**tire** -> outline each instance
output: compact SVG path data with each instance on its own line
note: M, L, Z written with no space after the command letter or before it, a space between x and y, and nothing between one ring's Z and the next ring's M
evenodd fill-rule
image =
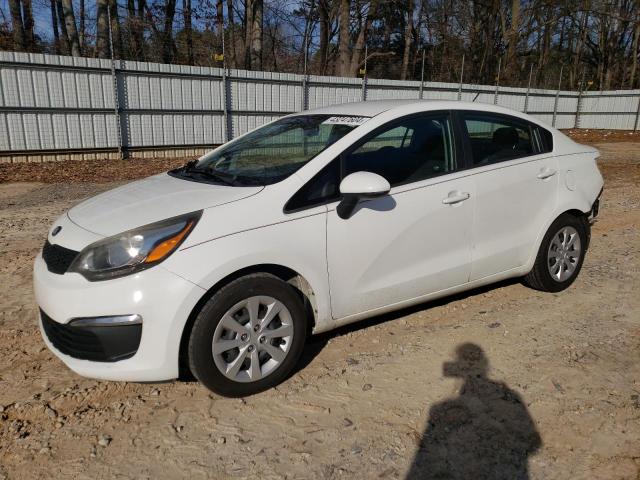
M577 277L581 269L589 242L590 232L590 226L584 218L574 216L568 213L563 213L551 225L542 241L532 270L524 277L523 282L528 286L537 290L549 292L559 292L569 287Z
M288 284L271 274L251 274L233 281L216 292L204 305L196 318L189 338L188 353L190 368L195 377L210 390L225 397L239 397L251 395L274 387L287 378L299 359L305 344L307 328L307 320L304 306L299 294Z

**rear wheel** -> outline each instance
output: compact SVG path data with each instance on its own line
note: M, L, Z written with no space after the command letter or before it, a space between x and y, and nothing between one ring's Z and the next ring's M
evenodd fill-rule
M588 243L589 225L584 219L566 213L557 218L548 230L541 244L533 269L524 279L524 283L532 288L543 291L556 292L566 289L572 284L581 269Z
M296 364L303 350L306 334L306 319L303 303L294 289L278 278L268 274L253 274L234 281L217 292L204 306L196 318L189 341L189 360L191 369L196 378L209 389L224 396L236 397L254 394L272 387L284 380Z

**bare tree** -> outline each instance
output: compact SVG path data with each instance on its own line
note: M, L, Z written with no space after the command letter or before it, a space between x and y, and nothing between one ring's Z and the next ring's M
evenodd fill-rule
M239 63L238 60L239 51L243 51L237 44L235 19L233 4L233 0L227 0L227 12L229 35L229 42L226 43L226 48L228 52L228 57L227 64L232 68L236 68Z
M13 37L14 45L19 49L24 50L27 44L22 15L22 6L20 0L9 0L9 4L12 21Z
M64 53L70 52L70 48L69 39L67 31L66 24L64 18L64 13L62 4L62 0L55 0L58 20L60 29L60 34L64 48Z
M340 0L339 39L339 57L338 61L339 65L337 74L345 76L350 75L350 20L351 0Z
M117 6L117 0L109 0L109 10L111 22L111 42L113 46L113 55L117 58L122 58L123 54L122 39L120 24L119 14Z
M166 0L164 11L164 28L162 32L162 61L165 63L171 63L173 56L173 50L174 46L173 39L173 24L176 7L176 0Z
M187 63L192 66L194 62L193 53L193 43L192 20L192 13L191 0L183 0L183 11L184 29L186 37L187 55Z
M330 28L330 9L328 0L319 0L318 7L320 29L319 36L319 50L318 54L319 58L319 63L321 68L320 73L325 74L327 68Z
M80 56L80 50L77 27L76 24L72 1L70 0L62 0L62 5L64 17L64 21L66 28L71 56Z
M262 56L263 34L263 0L253 0L252 4L253 10L252 15L251 38L251 68L255 70L262 70Z
M56 54L60 54L60 44L58 24L58 19L55 0L50 0L50 5L52 25L52 29L54 36L54 42L55 50Z
M32 4L31 0L22 0L23 6L23 13L24 31L26 46L29 50L33 49L35 45L34 32L34 23L32 9Z
M85 0L79 0L79 40L80 48L81 52L84 52L86 39L85 35L86 31L85 24L85 18L86 14L85 9Z
M99 58L110 58L111 53L110 49L109 34L109 25L108 16L109 0L97 0L96 34L96 56Z
M414 9L414 0L407 0L406 15L404 34L404 47L400 79L405 80L407 77L407 73L412 42L414 25L413 21Z

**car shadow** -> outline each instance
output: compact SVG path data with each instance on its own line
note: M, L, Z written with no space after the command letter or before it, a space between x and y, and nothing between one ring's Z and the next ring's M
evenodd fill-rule
M406 478L408 480L437 479L508 479L525 480L529 478L528 459L543 443L521 396L504 383L487 378L489 363L481 347L472 343L464 343L457 347L455 361L443 363L443 376L462 379L459 395L435 404L430 408L426 429L419 439L418 448Z
M476 288L463 292L438 299L432 300L391 312L379 315L352 323L321 334L313 335L308 336L306 345L302 355L298 363L289 376L290 377L305 369L325 347L330 339L342 336L352 332L369 328L377 325L396 320L409 315L435 307L442 306L469 298L500 288L520 283L520 279L508 279L489 285Z

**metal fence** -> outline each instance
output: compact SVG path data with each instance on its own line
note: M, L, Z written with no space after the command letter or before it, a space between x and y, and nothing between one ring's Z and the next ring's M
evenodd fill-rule
M0 52L0 162L133 155L157 155L196 154L287 113L345 102L382 99L445 99L492 103L528 113L559 128L599 128L635 130L639 128L640 90L585 92L517 88L447 83L334 77L222 69L216 68L7 52Z

